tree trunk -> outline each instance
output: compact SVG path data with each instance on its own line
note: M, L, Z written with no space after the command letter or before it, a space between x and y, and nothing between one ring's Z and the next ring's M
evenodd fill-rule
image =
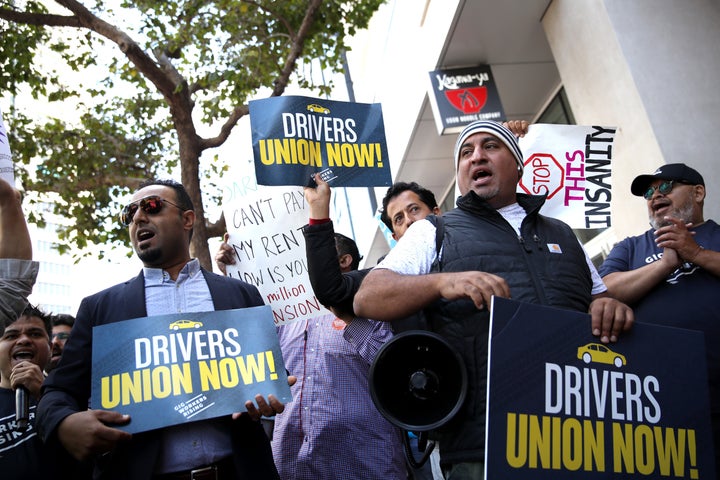
M190 248L191 256L199 259L201 266L208 270L212 271L212 263L207 240L208 240L207 229L200 182L199 162L202 151L200 144L200 138L196 133L192 119L192 104L189 94L187 84L183 84L173 95L171 103L171 113L178 136L181 171L181 181L188 193L193 203L196 217Z

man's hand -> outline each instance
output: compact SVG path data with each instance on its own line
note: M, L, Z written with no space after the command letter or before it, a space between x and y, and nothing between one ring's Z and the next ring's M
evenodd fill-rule
M668 224L660 228L655 231L656 243L659 248L675 250L682 261L692 262L699 252L701 248L694 239L694 233L688 229L693 225L676 218L667 216L663 218ZM681 263L677 261L676 266ZM663 260L665 255L664 251Z
M320 220L330 218L330 209L331 189L328 183L321 178L321 175L315 174L313 177L317 186L316 188L306 187L304 189L304 195L309 207L309 215L311 219Z
M489 306L493 295L505 298L510 298L510 293L509 286L503 278L489 273L476 271L471 271L467 272L445 273L438 274L440 296L448 300L455 300L463 298L470 298L479 310Z
M223 237L223 241L220 246L218 251L215 256L215 261L217 265L223 274L227 275L226 269L227 265L235 265L235 255L233 250L231 246L227 243L229 238L229 234L225 233Z
M101 454L108 452L114 448L118 442L128 441L133 437L130 433L108 426L113 424L118 425L127 424L130 420L129 415L123 415L117 412L101 410L88 410L72 414L62 420L58 427L58 438L66 450L76 459L82 461Z
M15 365L11 371L10 378L11 388L14 390L21 386L27 389L27 390L34 398L39 398L41 386L44 380L44 376L42 370L37 364L27 361L22 361Z
M522 120L510 120L512 121L503 122L503 125L509 129L516 137L522 138L527 134L529 125L528 121Z
M279 399L270 393L266 402L265 398L259 394L255 396L256 407L254 402L252 400L248 400L245 404L247 411L243 412L233 413L232 417L235 421L243 415L249 415L252 420L259 421L262 416L270 417L283 412L285 406ZM297 376L289 375L287 379L289 386L293 386L297 380Z
M631 308L619 301L609 297L605 296L594 298L589 307L589 312L591 316L591 324L592 334L600 337L600 341L606 344L612 342L616 342L619 335L622 331L628 331L631 327L634 321L634 314Z

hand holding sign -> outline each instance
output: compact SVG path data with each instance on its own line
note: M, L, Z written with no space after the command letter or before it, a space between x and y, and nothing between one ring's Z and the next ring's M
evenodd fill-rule
M95 410L119 411L129 414L129 421L115 417L118 428L132 433L231 414L237 419L244 407L253 419L281 412L285 402L291 400L288 382L269 305L242 309L154 316L95 326L93 330L93 361L91 407Z
M112 425L124 425L130 421L130 416L115 412L100 410L87 410L69 415L58 425L58 438L65 449L77 460L84 461L113 450L117 443L130 440L132 436L130 433L112 427Z
M311 290L307 269L305 240L301 230L308 220L308 207L301 187L259 187L252 178L246 177L232 183L224 197L223 205L229 236L216 257L226 269L228 275L257 286L266 303L272 307L273 316L277 325L293 321L308 319L324 310Z

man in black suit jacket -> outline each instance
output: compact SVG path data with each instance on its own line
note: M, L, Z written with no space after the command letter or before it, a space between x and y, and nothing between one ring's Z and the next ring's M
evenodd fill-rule
M271 415L283 411L284 405L271 395L267 401L261 396L245 402L246 413L175 426L132 435L112 426L126 423L132 419L118 412L88 409L91 385L92 326L130 319L182 311L224 310L263 305L263 300L256 288L242 281L216 275L201 268L197 259L190 259L189 247L195 216L191 200L182 185L174 181L154 180L143 184L123 211L121 219L128 227L133 248L145 267L139 276L83 299L78 311L75 324L59 365L47 378L39 405L37 422L44 441L61 446L76 459L95 462L95 478L120 479L191 479L191 471L200 469L218 479L278 479L267 437L258 421L261 415Z

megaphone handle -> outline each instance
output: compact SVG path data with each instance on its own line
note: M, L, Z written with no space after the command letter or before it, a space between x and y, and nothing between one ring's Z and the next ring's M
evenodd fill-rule
M435 441L428 441L427 439L426 432L421 432L418 438L418 444L419 450L424 450L420 459L416 460L409 441L409 432L405 431L403 438L405 451L408 462L413 469L420 469L427 461L435 447Z
M420 432L418 436L418 440L417 445L418 451L422 451L424 452L427 448L428 440L427 436L427 432Z

